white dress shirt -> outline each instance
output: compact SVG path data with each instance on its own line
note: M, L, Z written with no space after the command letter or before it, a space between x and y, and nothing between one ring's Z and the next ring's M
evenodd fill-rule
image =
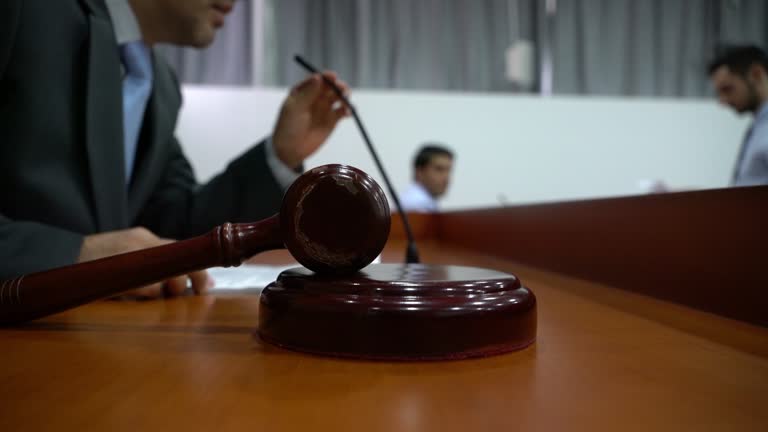
M438 210L436 201L423 186L417 182L413 182L399 197L403 211L408 212L437 212Z

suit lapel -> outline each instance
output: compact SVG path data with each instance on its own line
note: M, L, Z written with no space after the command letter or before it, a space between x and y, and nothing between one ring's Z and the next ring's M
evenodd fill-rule
M90 31L86 107L86 142L93 199L99 231L107 231L126 227L126 194L124 166L122 103L122 87L119 57L113 30L103 3L93 0L84 0L91 12L89 17Z

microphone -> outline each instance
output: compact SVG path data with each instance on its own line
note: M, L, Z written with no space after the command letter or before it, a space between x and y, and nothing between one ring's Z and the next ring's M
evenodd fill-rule
M405 263L420 263L419 256L413 235L410 224L405 213L402 209L398 195L396 194L379 158L359 117L355 108L335 83L322 74L314 67L299 55L295 55L294 60L305 69L311 73L320 75L324 82L331 87L343 103L349 109L356 124L381 175L388 190L394 201L404 226L407 240L406 255Z

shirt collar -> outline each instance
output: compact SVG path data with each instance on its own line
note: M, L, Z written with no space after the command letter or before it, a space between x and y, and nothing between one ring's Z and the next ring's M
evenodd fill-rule
M768 116L768 101L765 101L760 108L756 111L755 115L755 119L757 119L763 117Z
M422 184L417 181L413 181L412 186L415 189L427 196L431 197L431 196L427 190Z
M425 197L429 199L432 203L436 203L437 200L431 195L425 186L417 181L413 181L413 188L415 189L421 194Z
M115 35L118 45L121 45L128 42L138 41L142 39L141 33L136 16L127 0L105 0L109 15L112 21Z
M417 181L413 181L413 188L418 191L418 193L422 195L425 200L427 204L427 209L430 211L438 211L437 205L437 201L428 191L425 186Z

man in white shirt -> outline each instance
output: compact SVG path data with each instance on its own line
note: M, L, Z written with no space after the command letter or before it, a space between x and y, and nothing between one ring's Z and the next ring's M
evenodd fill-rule
M449 184L454 158L453 153L443 146L435 144L425 144L418 152L413 160L414 176L414 181L400 197L401 204L405 212L438 212L437 200L445 194Z
M755 46L737 46L727 50L709 65L709 74L720 103L729 106L740 114L751 113L755 119L746 134L737 157L732 178L732 186L744 186L768 184L768 102L768 55L761 49Z

